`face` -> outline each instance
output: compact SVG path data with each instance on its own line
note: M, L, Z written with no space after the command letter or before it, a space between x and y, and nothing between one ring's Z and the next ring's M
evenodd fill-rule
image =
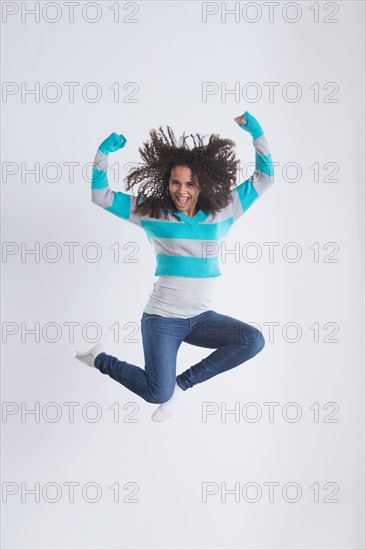
M169 189L171 197L178 210L188 216L193 217L198 211L197 201L201 190L197 180L193 178L191 170L189 167L176 165L173 169L172 167L169 182Z

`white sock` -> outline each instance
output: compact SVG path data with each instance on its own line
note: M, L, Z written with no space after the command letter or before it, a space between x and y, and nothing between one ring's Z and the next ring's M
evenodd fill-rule
M175 388L172 397L166 402L160 405L154 412L152 416L152 420L160 422L165 420L173 413L176 406L179 401L184 393L185 389L184 391L175 381Z
M74 357L78 359L87 365L91 367L94 367L94 361L97 355L104 351L103 346L101 343L99 343L94 345L94 346L87 350L83 351L76 350L74 354Z

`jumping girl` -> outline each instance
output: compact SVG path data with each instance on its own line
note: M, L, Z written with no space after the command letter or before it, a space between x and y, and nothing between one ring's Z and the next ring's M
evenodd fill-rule
M159 132L150 130L150 139L139 151L143 162L126 176L127 190L139 185L137 196L111 190L107 180L108 155L124 147L128 140L122 135L113 133L99 146L93 165L91 187L92 201L107 211L144 229L156 252L156 280L140 320L145 363L144 369L107 354L101 342L82 352L76 351L74 356L84 363L109 376L150 403L160 404L151 417L155 421L162 421L169 417L186 390L215 376L244 363L259 353L265 345L264 337L258 329L244 322L210 310L214 280L220 275L219 258L220 244L232 226L273 183L273 165L266 138L258 121L246 110L243 115L236 117L235 122L252 137L255 153L255 169L251 177L235 187L238 162L233 151L234 141L212 134L206 146L199 134L190 134L194 147L189 148L184 133L178 144L171 128L167 127L167 136L160 125ZM182 342L205 348L214 348L215 351L177 376L176 371L177 352Z

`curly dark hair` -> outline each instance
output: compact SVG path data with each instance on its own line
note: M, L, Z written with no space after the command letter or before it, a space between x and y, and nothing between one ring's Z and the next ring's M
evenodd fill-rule
M178 211L171 197L169 189L169 180L172 168L176 166L185 166L191 169L193 179L198 180L200 188L197 204L198 208L206 213L219 211L227 206L231 200L230 191L231 185L235 184L237 167L240 161L235 159L234 140L220 138L217 134L210 135L208 143L204 145L202 136L197 133L186 136L185 131L178 144L170 126L167 126L167 136L161 125L158 132L154 129L150 130L150 142L146 141L138 150L144 162L139 164L137 168L133 168L124 180L127 184L127 190L132 189L135 185L139 185L135 211L142 215L147 215L159 219L162 212L167 219L169 208L174 217L181 221L181 219L174 213ZM194 148L189 148L186 142L189 136L193 139Z

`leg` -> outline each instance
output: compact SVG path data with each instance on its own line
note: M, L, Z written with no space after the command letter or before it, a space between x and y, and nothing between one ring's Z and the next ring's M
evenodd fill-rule
M170 416L171 416L179 403L183 395L185 390L179 387L176 381L174 391L172 397L168 401L163 403L156 409L152 415L152 420L160 422L166 420Z
M266 343L261 332L253 326L225 315L209 310L207 313L185 338L184 342L201 347L218 349L198 363L177 376L177 382L182 389L188 389L194 385L205 381L219 374L227 371L245 362L260 352Z
M82 362L87 365L93 368L94 368L94 362L98 354L103 352L103 345L100 343L98 343L93 346L87 350L83 351L81 351L77 350L74 354L74 358L75 357Z
M112 378L150 403L162 403L170 399L173 393L175 385L177 352L182 341L187 332L182 325L176 326L173 319L143 312L141 320L141 330L145 362L145 370L135 365L120 360L113 356L101 353L97 356L94 363L95 367Z

